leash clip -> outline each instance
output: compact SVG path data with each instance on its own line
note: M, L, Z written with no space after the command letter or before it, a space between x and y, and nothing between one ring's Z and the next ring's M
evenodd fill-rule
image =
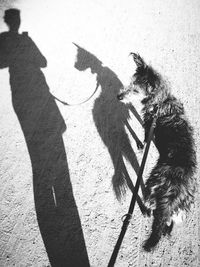
M123 222L127 219L129 223L132 217L132 214L128 213L126 214L125 214L121 217L121 221Z

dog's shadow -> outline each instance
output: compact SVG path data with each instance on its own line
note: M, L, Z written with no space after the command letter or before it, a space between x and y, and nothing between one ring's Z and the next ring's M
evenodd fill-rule
M112 178L112 185L117 198L120 199L125 192L128 184L128 186L134 193L134 187L124 162L123 157L130 162L137 175L139 168L139 164L126 132L125 127L127 127L139 147L143 146L141 142L128 122L129 116L129 110L131 110L140 123L143 123L135 108L131 105L125 104L117 100L117 96L123 85L115 73L107 67L103 66L102 62L97 57L75 43L77 49L77 58L74 67L80 71L84 71L89 68L91 69L91 73L96 75L97 87L98 85L101 89L100 95L95 99L92 112L95 125L101 138L108 149L114 168L114 174ZM146 210L139 196L137 200L142 212L145 213ZM144 187L144 184L142 180L142 191Z

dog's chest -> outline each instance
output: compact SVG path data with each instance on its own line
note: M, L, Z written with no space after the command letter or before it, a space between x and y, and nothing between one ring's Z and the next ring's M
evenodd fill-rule
M143 117L144 123L147 122L148 122L148 123L152 121L157 111L157 105L152 105L144 107L142 111L143 113Z

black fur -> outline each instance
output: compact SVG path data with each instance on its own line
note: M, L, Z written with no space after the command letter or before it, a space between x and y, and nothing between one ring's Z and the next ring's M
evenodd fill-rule
M158 109L158 117L154 134L155 144L159 153L159 158L149 177L146 182L145 189L145 201L149 202L150 206L153 210L153 219L152 231L148 239L143 246L146 251L152 250L159 241L162 236L171 233L174 223L172 219L173 214L177 214L181 211L189 211L191 204L194 200L195 179L193 177L196 165L196 156L193 135L193 130L186 117L182 103L173 96L170 92L170 88L162 78L152 67L147 65L141 57L137 54L131 53L137 66L136 73L133 75L131 84L118 95L118 99L123 99L126 94L131 92L137 92L141 91L145 94L142 102L144 106L143 109L143 114L145 134L145 141L147 141L149 131L155 114Z

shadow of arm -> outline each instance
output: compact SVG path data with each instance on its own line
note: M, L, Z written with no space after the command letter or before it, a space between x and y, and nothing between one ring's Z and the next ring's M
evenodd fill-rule
M45 57L44 57L39 49L31 38L29 37L27 32L23 32L22 35L24 38L24 42L26 49L27 47L28 53L28 60L32 63L37 67L41 68L45 68L47 65L47 61Z
M9 66L9 61L8 56L6 52L5 45L5 35L6 34L2 33L0 35L0 69L1 69L5 68Z

